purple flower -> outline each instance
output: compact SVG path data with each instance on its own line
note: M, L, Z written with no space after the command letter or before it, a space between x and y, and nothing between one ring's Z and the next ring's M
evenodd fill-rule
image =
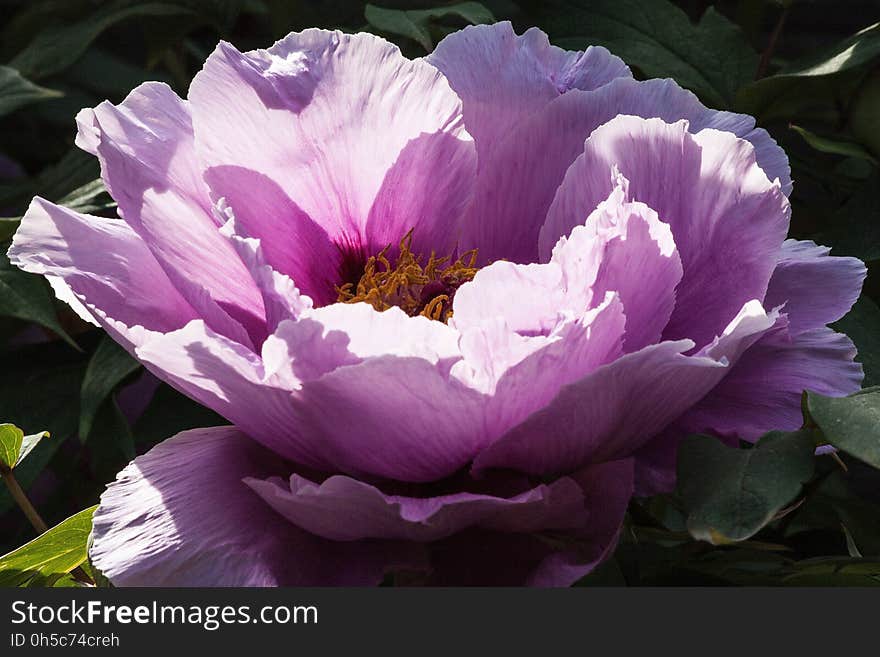
M507 22L453 33L426 59L411 61L379 37L312 30L290 35L269 49L243 53L221 42L182 101L164 84L142 84L119 106L106 103L79 113L77 144L98 157L121 220L83 215L35 198L9 252L19 267L48 276L62 296L105 329L160 378L229 419L235 426L183 432L132 462L108 488L94 517L93 561L117 585L255 585L374 584L390 573L429 583L569 585L613 550L630 496L669 488L677 438L695 430L752 441L767 430L796 428L803 389L840 396L858 389L862 374L851 341L824 326L842 316L858 296L866 268L809 242L787 240L791 181L785 153L748 116L709 110L670 80L634 81L624 63L601 48L566 53L535 29L517 37Z

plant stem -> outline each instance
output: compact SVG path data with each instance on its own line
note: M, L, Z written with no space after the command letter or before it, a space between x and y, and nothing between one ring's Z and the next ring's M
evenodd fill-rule
M775 49L790 8L788 6L783 9L771 34L768 43L761 56L755 77L756 80L765 76L770 60Z
M30 501L23 490L18 483L11 469L5 469L0 470L0 474L7 486L13 498L36 531L41 534L48 530L48 527Z

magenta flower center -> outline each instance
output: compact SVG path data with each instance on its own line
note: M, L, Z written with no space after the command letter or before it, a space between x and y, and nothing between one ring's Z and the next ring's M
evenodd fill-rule
M452 303L456 290L463 284L472 280L478 270L476 266L477 250L471 250L453 259L452 255L439 257L433 252L423 265L423 256L411 252L412 229L400 241L394 265L388 257L390 244L375 255L368 258L363 269L363 273L357 283L345 283L337 286L338 302L349 303L366 302L380 312L396 306L411 316L421 315L445 323L452 315Z

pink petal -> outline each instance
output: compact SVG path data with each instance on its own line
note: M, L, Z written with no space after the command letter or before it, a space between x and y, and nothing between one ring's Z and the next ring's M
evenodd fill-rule
M491 25L472 26L447 36L427 59L441 70L462 99L466 127L474 137L479 160L475 199L464 220L461 244L466 248L478 248L481 262L491 262L500 258L522 263L535 262L537 234L553 196L568 166L580 152L583 141L597 123L586 127L580 117L591 113L581 110L578 117L550 117L549 110L555 102L578 90L596 89L619 77L630 77L630 72L622 61L601 47L590 47L584 52L569 52L551 45L546 35L535 27L518 36L508 21Z
M536 475L569 472L587 464L624 457L635 451L706 394L723 377L731 363L775 322L776 315L766 315L758 302L748 303L716 341L693 357L683 355L694 346L691 341L664 342L624 356L575 382L563 387L552 402L512 429L480 454L474 461L474 470L478 473L489 468L510 468Z
M590 47L584 52L569 52L551 45L546 34L534 27L519 36L508 21L488 25L471 26L446 36L426 59L440 70L463 101L465 125L476 142L481 161L494 144L512 132L519 122L571 89L595 89L618 77L631 77L629 70L623 62L601 47Z
M787 231L790 207L778 183L771 183L755 161L753 146L729 133L708 129L691 136L686 120L669 125L660 120L620 116L599 127L586 142L584 153L571 165L549 211L540 236L542 258L547 258L559 235L565 235L607 197L616 183L615 166L629 182L629 198L649 205L671 227L684 272L676 291L676 305L663 335L664 339L690 338L702 346L721 331L735 312L750 299L763 299L775 262L775 257Z
M270 476L284 472L284 463L232 427L186 431L164 442L130 464L107 489L94 516L90 560L117 586L273 586L374 585L381 581L386 571L398 566L425 567L419 546L377 541L345 543L328 542L298 528L268 507L244 482L245 478Z
M379 313L364 304L337 304L305 313L297 322L284 322L264 346L265 362L246 348L211 331L199 320L172 334L151 334L137 351L138 358L159 377L229 419L249 435L277 453L313 469L379 476L407 481L431 481L448 475L464 466L487 440L481 414L483 396L448 375L453 360L454 332L444 324L421 318L409 318L400 311ZM426 340L424 336L445 331L448 336L439 341ZM376 321L358 323L355 318L376 316Z
M429 497L414 497L386 494L369 484L344 476L333 476L318 484L294 474L288 480L278 477L267 479L248 478L244 481L270 506L294 524L318 536L337 541L349 541L372 538L428 542L445 538L470 527L517 533L577 527L588 521L582 490L573 479L564 478L547 485L540 485L510 497L465 492Z
M831 257L829 248L818 246L810 241L785 240L765 298L765 305L772 307L784 304L783 310L788 316L790 333L795 334L801 331L821 327L837 320L847 313L859 296L867 271L865 265L859 259L848 257Z
M794 430L802 426L801 397L804 390L835 397L848 395L858 390L863 376L861 365L853 361L856 351L850 339L825 327L803 330L793 335L787 329L783 321L778 327L764 336L746 351L720 383L703 399L685 414L678 423L686 433L707 432L754 441L769 430Z
M252 280L228 243L217 232L217 224L212 217L210 202L193 146L193 135L188 105L163 83L146 83L135 89L118 107L106 101L93 109L82 110L77 117L78 129L77 144L101 160L102 176L124 219L145 241L174 285L215 330L244 343L259 341L264 333L264 313L260 296Z
M193 81L190 91L197 150L207 168L214 195L235 199L237 177L212 174L214 167L239 166L275 185L336 244L357 256L370 255L390 243L395 244L414 226L414 248L420 252L455 246L454 227L470 196L475 165L474 147L463 126L460 101L437 70L423 61L408 61L394 45L370 34L346 34L313 29L290 35L269 49L242 53L222 41ZM282 204L280 222L305 222ZM309 227L309 241L318 229Z
M262 240L244 236L239 225L234 217L227 220L220 232L229 239L260 291L266 314L266 329L271 335L283 320L296 319L313 306L313 300L300 292L293 280L275 270L267 261Z
M129 326L139 325L154 331L170 331L181 327L197 315L171 283L151 252L137 234L124 221L81 214L36 197L28 208L14 237L9 256L12 263L29 272L45 275L61 281L73 294L78 303L97 308Z
M658 341L675 306L676 288L682 277L682 266L670 228L658 218L657 213L643 203L625 202L627 181L621 177L615 190L588 218L585 226L575 227L570 236L561 238L553 250L551 262L559 262L566 273L566 287L569 293L585 284L589 285L593 305L608 292L615 292L621 299L626 319L625 352L631 352ZM597 244L603 244L603 253L596 266L593 257L585 268L582 259ZM588 281L580 278L586 271L593 280Z
M616 295L609 293L601 304L594 309L580 315L564 318L545 335L519 335L500 318L465 327L460 343L464 359L453 366L451 374L471 387L488 395L483 407L484 421L490 438L494 440L552 401L563 386L578 380L621 355L625 319L622 305Z
M137 358L158 377L183 393L224 416L247 434L278 454L307 466L322 470L332 469L332 464L323 459L321 449L316 449L314 440L299 431L291 400L292 389L273 377L265 377L262 360L248 348L212 331L201 321L193 321L183 328L166 334L156 333L148 335L136 351Z
M793 191L788 159L784 151L764 129L756 128L754 118L748 115L706 108L692 92L679 86L673 79L655 79L639 81L629 78L618 78L589 94L578 94L583 98L582 107L591 109L590 113L597 121L588 132L620 114L632 115L647 118L659 118L670 124L685 118L689 123L689 131L694 135L707 128L728 132L751 143L754 148L757 163L771 181L779 179L784 194L788 196Z
M758 163L771 181L779 177L784 194L791 192L790 171L786 154L764 130L754 127L754 119L750 116L706 109L692 93L680 87L671 80L636 81L628 77L618 77L590 91L571 89L522 119L515 130L508 130L491 141L491 154L479 149L487 148L477 138L477 147L481 154L481 162L474 200L465 223L462 243L479 249L483 263L503 258L519 262L533 262L539 258L535 246L542 223L567 169L582 151L582 143L596 128L621 114L660 118L667 122L685 119L690 122L688 130L694 134L707 127L729 132L752 143ZM528 102L517 101L512 107L529 106ZM469 105L464 97L466 114ZM504 110L518 116L514 110Z

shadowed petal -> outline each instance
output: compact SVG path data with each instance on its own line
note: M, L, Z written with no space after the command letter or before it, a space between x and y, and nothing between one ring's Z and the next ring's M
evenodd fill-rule
M244 481L269 505L294 524L324 538L340 541L350 541L368 538L397 539L424 542L439 540L470 527L517 533L554 529L566 529L582 526L588 518L581 489L573 479L562 478L548 485L541 485L509 498L463 492L424 498L385 494L376 487L348 477L336 475L319 484L294 474L288 480L279 477L267 479L248 478Z
M595 89L618 77L632 76L625 64L602 47L591 46L584 52L565 51L550 44L547 35L535 27L520 35L515 33L509 21L487 25L470 26L446 36L426 59L444 73L452 88L462 98L466 128L475 139L481 163L493 145L516 129L518 123L570 89Z
M273 586L378 585L386 571L396 566L424 567L419 546L377 541L345 543L328 542L298 528L270 508L242 481L247 477L270 477L285 471L283 462L231 426L187 431L164 442L130 464L107 489L94 516L90 560L117 586Z
M583 507L589 516L581 527L561 532L549 532L551 540L540 536L480 531L467 531L431 545L431 563L433 570L429 583L448 586L465 585L570 586L588 573L611 554L616 546L626 509L633 492L633 467L631 458L587 467L572 477L580 484L584 498Z
M310 231L322 230L339 246L371 255L390 243L396 244L409 229L415 227L413 246L418 253L455 246L455 225L470 196L475 167L474 145L463 127L460 101L442 75L426 62L406 60L397 47L375 36L312 29L289 35L269 49L243 53L222 41L192 82L190 93L198 154L207 167L213 194L234 199L241 177L213 174L215 167L241 167L276 184L313 223ZM282 222L305 223L290 213L287 201L279 206Z
M517 262L538 261L537 238L551 203L568 167L583 151L583 142L596 128L622 114L647 118L658 117L669 123L685 118L689 123L688 131L695 134L707 127L729 132L753 144L757 162L771 181L779 177L783 193L790 194L791 180L787 156L765 130L756 127L751 116L706 109L692 93L670 80L637 81L627 77L619 77L591 91L572 89L554 99L493 141L490 155L482 154L474 201L464 222L463 244L479 248L483 263L503 258ZM486 147L477 140L477 150ZM555 239L568 233L563 232L550 238Z

